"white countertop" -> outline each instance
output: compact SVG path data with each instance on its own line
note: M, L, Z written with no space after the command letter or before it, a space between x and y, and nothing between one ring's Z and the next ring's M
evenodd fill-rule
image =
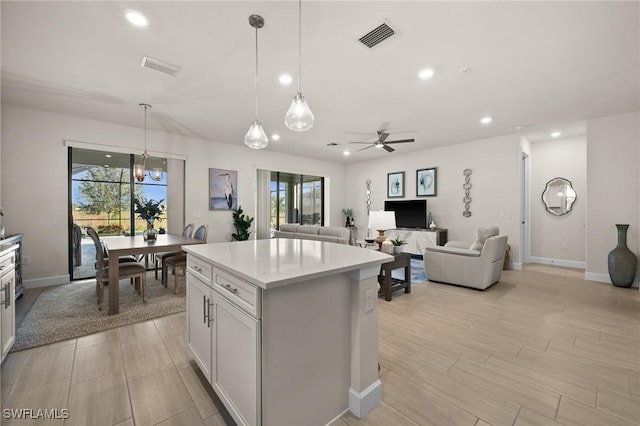
M242 241L191 246L184 246L183 250L206 259L214 265L226 270L262 288L267 289L337 273L346 272L393 261L393 256L376 251L343 244L330 243L319 241L291 239L264 239L262 240Z

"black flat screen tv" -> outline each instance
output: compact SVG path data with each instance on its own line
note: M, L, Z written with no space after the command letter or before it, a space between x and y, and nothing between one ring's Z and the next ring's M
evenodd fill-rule
M395 211L396 223L397 228L412 228L427 229L427 205L426 200L404 200L402 201L385 201L385 211Z

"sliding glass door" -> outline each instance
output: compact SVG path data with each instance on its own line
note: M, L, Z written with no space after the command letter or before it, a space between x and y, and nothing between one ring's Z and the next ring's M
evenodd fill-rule
M324 177L278 172L271 172L271 230L279 229L280 224L287 223L296 223L312 225L324 225Z
M164 171L159 182L147 177L141 184L133 178L132 170L135 159L133 154L128 154L90 150L69 147L69 192L70 232L69 245L71 279L81 279L95 276L95 250L93 242L86 234L86 227L92 227L103 238L141 233L146 226L143 220L136 218L134 212L133 196L145 200L167 200L167 184L166 159L154 158L150 159L151 167L161 167Z

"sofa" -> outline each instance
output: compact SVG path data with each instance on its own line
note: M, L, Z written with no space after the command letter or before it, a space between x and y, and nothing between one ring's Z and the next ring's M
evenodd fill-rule
M350 232L348 228L340 227L325 227L313 225L285 224L281 224L279 230L274 231L274 238L282 238L301 239L321 241L331 242L343 244L349 244L350 238Z
M507 235L500 235L497 227L491 228L479 228L476 232L476 240L472 242L449 241L445 246L426 247L424 254L424 260L425 272L429 281L458 285L483 290L495 283L500 279L507 242Z

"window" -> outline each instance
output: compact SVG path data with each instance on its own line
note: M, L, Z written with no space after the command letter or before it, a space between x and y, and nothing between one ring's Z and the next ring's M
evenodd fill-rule
M324 178L322 177L279 172L271 172L271 230L279 229L280 224L287 223L297 223L311 225L324 225Z
M145 222L135 216L132 194L141 199L167 200L167 174L166 159L158 158L150 158L150 167L161 167L164 171L162 180L158 181L148 178L140 184L133 177L132 170L135 159L133 154L126 154L69 147L69 181L70 185L69 208L72 225L70 229L70 272L72 280L95 276L95 251L93 243L86 235L85 227L89 226L95 229L101 237L140 234L146 227ZM162 223L166 223L166 211Z

